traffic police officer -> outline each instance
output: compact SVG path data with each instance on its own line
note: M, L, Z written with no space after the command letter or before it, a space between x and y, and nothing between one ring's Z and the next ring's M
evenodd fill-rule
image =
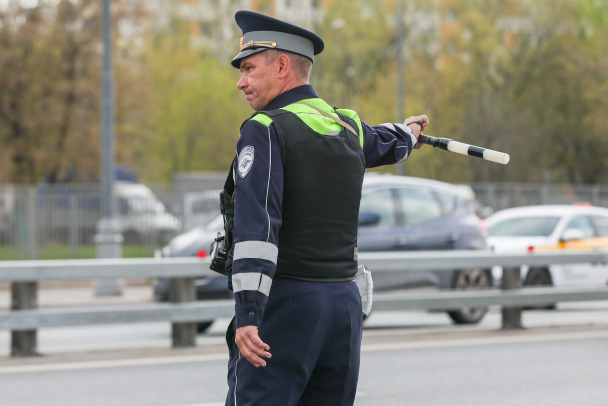
M411 117L404 124L393 123L371 126L360 120L355 111L333 108L320 98L308 83L314 57L325 48L322 39L313 33L282 21L249 11L238 11L235 18L243 33L238 54L232 61L233 66L241 70L242 76L237 84L256 113L242 124L232 175L234 194L230 188L230 228L231 262L230 282L235 296L235 317L227 332L229 351L227 405L283 406L288 405L353 405L358 379L362 325L361 299L353 278L357 270L357 252L356 243L361 187L365 168L397 163L408 157L420 133L429 124L426 115Z

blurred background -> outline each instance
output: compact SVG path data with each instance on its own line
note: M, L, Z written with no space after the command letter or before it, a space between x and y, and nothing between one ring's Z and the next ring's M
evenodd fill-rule
M509 165L501 166L427 147L415 152L404 167L385 167L378 170L469 185L475 193L480 218L502 209L531 204L586 202L608 207L608 119L608 2L603 0L372 0L115 0L111 2L115 112L116 166L114 190L124 242L123 256L150 256L174 236L206 223L217 211L217 189L221 187L234 152L240 123L252 113L249 106L235 86L240 74L228 64L236 52L241 35L233 17L238 9L249 9L288 20L317 32L325 41L326 49L316 60L311 81L320 96L334 106L355 109L369 125L398 121L415 114L428 114L432 123L427 133L506 152L512 156ZM0 0L0 259L95 258L94 229L100 217L102 52L102 2L98 0Z

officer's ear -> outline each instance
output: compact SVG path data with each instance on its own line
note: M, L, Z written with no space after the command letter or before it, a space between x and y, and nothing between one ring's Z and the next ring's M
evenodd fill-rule
M291 69L291 62L289 58L286 54L280 54L277 60L278 73L278 77L282 79L285 78Z

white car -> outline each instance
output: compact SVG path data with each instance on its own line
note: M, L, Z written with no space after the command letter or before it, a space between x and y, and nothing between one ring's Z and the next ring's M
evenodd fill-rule
M561 250L577 250L608 249L608 209L584 204L575 204L571 205L545 205L521 207L498 211L486 219L488 246L497 253ZM524 265L521 269L521 276L524 285L581 286L604 285L608 282L608 265L602 264L580 263L582 264L555 264L548 267L530 268ZM502 277L502 267L493 267L492 272L495 283L499 283Z
M117 202L121 233L122 233L127 243L139 242L151 239L160 244L166 244L170 238L177 234L181 228L181 221L169 212L165 206L157 197L148 186L139 183L127 182L115 182L115 191Z
M183 227L184 231L192 230L193 228L202 226L213 220L218 214L220 209L219 200L220 190L208 190L201 192L188 192L183 195Z

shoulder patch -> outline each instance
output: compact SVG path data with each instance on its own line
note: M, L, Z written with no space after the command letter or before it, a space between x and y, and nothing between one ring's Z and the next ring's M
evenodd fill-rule
M253 165L254 161L254 147L250 145L244 147L241 151L239 155L238 162L238 173L241 178L244 178L249 172Z

